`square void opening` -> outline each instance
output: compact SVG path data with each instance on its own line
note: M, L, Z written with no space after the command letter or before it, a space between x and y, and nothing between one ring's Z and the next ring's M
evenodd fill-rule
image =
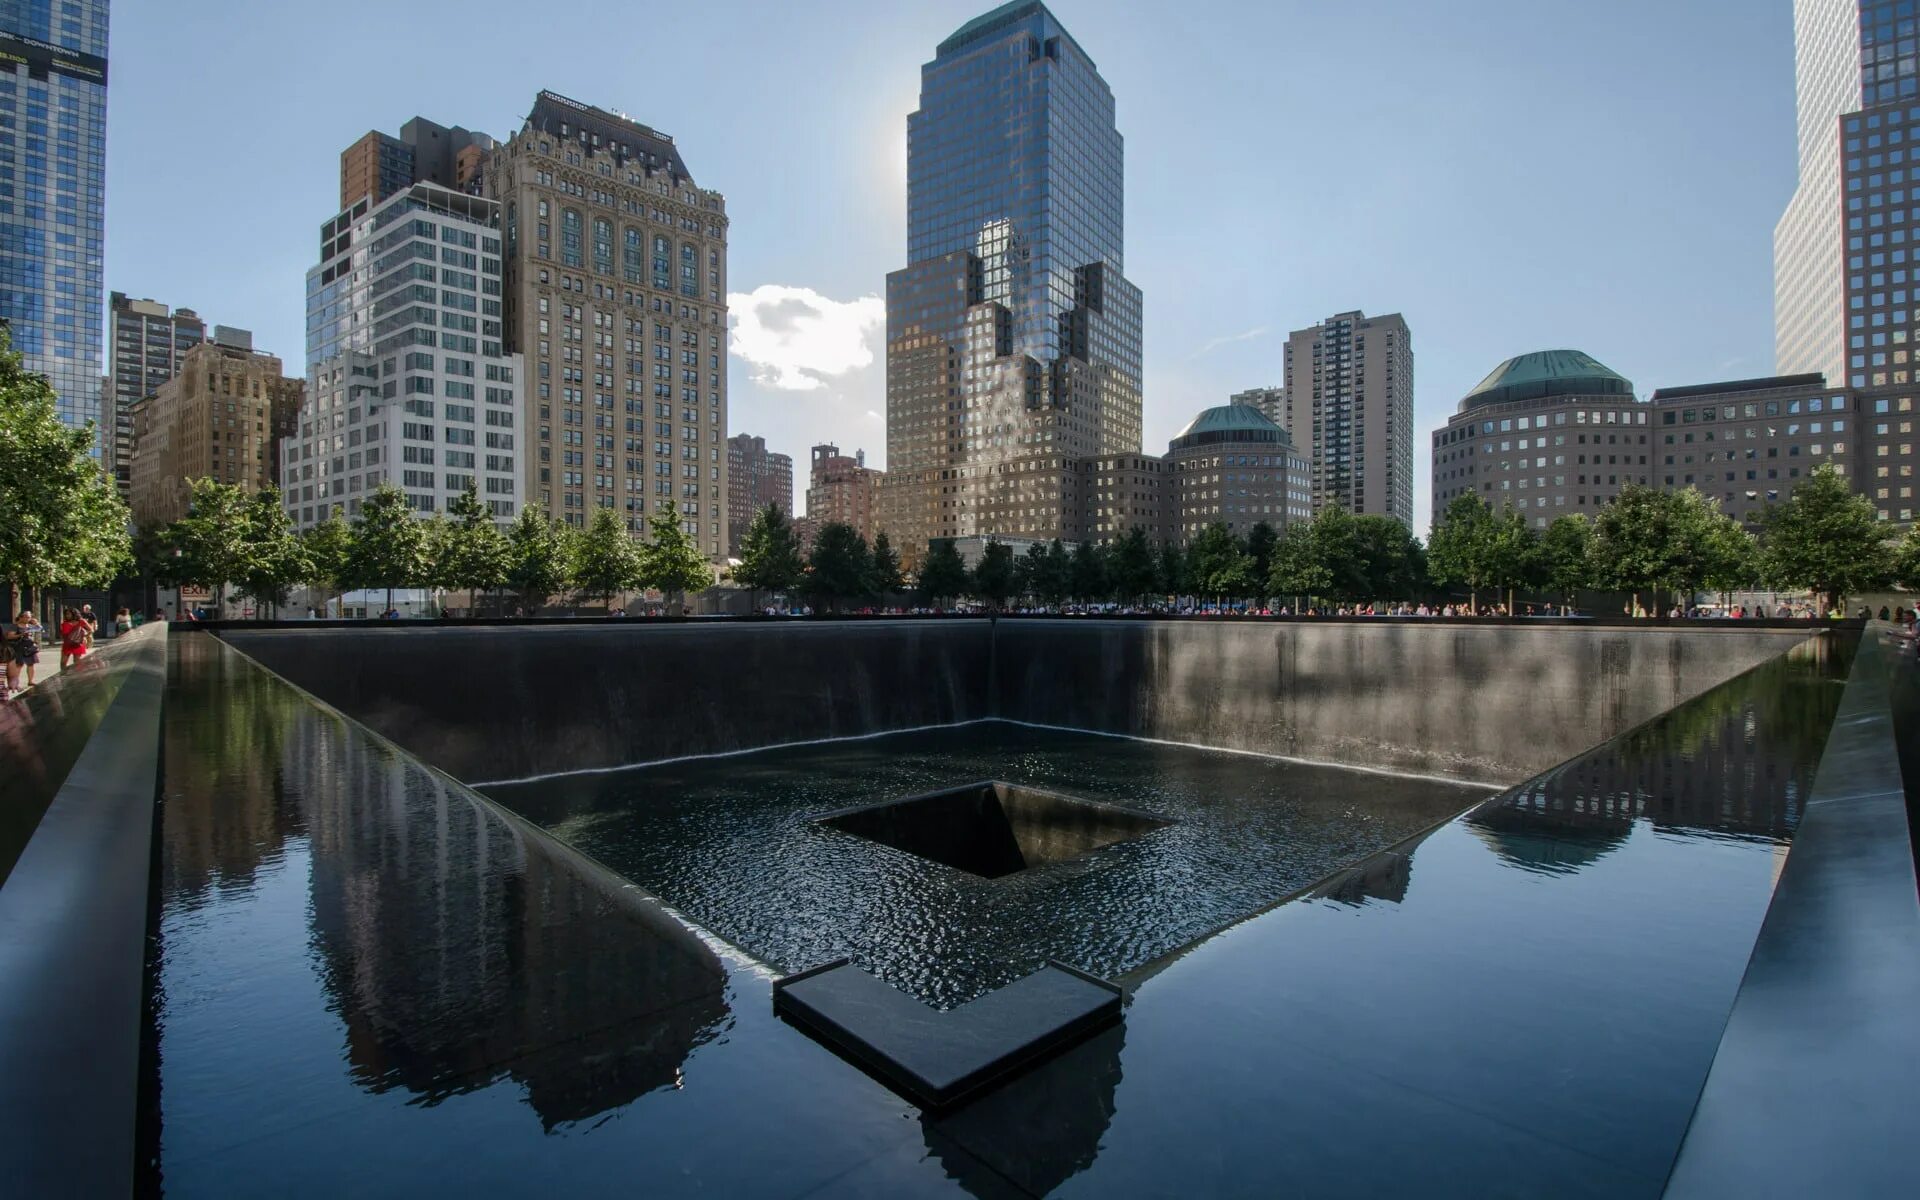
M1045 864L1077 858L1114 843L1135 838L1173 822L1114 806L997 781L984 781L820 817L818 822L985 878L998 878Z

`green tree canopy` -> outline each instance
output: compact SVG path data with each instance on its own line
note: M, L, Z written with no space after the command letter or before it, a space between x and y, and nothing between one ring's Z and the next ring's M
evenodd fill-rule
M1159 577L1153 550L1144 527L1134 525L1113 545L1110 560L1112 589L1117 596L1130 602L1159 591Z
M1354 591L1355 598L1382 600L1408 599L1427 590L1427 573L1425 552L1406 526L1393 518L1378 513L1351 517L1350 542L1358 570Z
M45 377L25 370L21 354L12 352L5 328L0 327L0 577L23 589L59 586L106 586L131 558L130 517L114 486L91 456L96 436L94 425L70 429L59 418L54 390Z
M900 592L904 587L898 552L893 548L888 534L883 530L877 532L872 546L870 587L874 593L883 597Z
M612 597L639 589L645 577L642 554L617 511L611 508L601 507L594 510L583 532L572 541L568 577L579 601L611 603Z
M300 581L315 591L337 591L343 588L351 549L352 535L348 526L335 514L310 528L302 536L303 560L308 568Z
M235 579L241 594L251 598L271 616L285 603L288 590L313 572L304 542L295 534L291 519L284 508L282 494L276 486L269 485L248 497L246 537L248 544L242 572Z
M1162 543L1156 564L1159 589L1165 594L1177 596L1187 593L1189 584L1185 552L1176 540L1171 539Z
M1334 584L1333 572L1321 561L1314 533L1314 524L1309 521L1294 521L1287 524L1281 532L1271 552L1271 564L1267 587L1273 595L1291 597L1296 612L1307 608L1313 597L1327 594Z
M974 569L972 589L974 594L987 601L996 608L1002 608L1014 589L1014 554L1011 547L991 537L984 546L981 559Z
M1844 477L1830 465L1823 465L1801 481L1785 503L1769 507L1763 522L1762 573L1776 588L1812 590L1827 608L1840 609L1846 597L1885 586L1893 576L1896 564L1885 527L1877 520L1871 501L1853 492Z
M1069 590L1071 595L1084 603L1096 602L1107 597L1110 592L1105 552L1099 545L1083 541L1076 546L1071 555L1069 571Z
M675 602L681 613L685 612L685 596L711 587L715 579L712 568L693 537L685 528L676 503L669 499L650 523L653 535L643 554L645 582L660 590Z
M570 560L568 531L550 521L544 507L535 502L523 506L506 533L508 548L505 585L516 594L519 605L531 616L567 586Z
M1248 557L1252 584L1258 589L1264 589L1271 575L1274 548L1278 541L1278 532L1272 524L1264 520L1255 523L1248 532L1244 548Z
M427 534L422 523L413 516L404 493L396 485L386 481L363 500L359 514L354 518L346 574L354 588L385 589L387 609L391 609L393 589L422 585L428 575Z
M918 574L918 590L923 598L930 603L956 599L966 594L970 584L969 572L950 539L939 539L930 542L928 552Z
M755 594L756 604L758 591L791 592L799 586L804 577L804 562L796 534L788 517L777 505L770 503L756 510L742 539L740 561L731 573L734 582Z
M819 527L809 561L810 568L804 583L806 592L829 611L839 611L841 604L867 594L871 586L873 575L871 552L864 538L850 523L829 522Z
M1567 606L1573 606L1580 591L1592 589L1594 576L1590 550L1593 527L1582 513L1560 516L1552 521L1536 543L1536 565L1533 573L1538 584L1548 589Z
M477 594L501 587L506 583L510 558L508 541L495 522L491 511L479 497L475 487L470 481L463 493L447 503L448 520L433 572L443 587Z
M1487 503L1469 491L1454 498L1436 521L1431 532L1427 551L1429 570L1434 583L1468 588L1471 606L1477 608L1479 590L1502 586L1494 577L1495 516Z
M171 574L178 582L206 587L214 594L216 610L223 608L227 586L255 574L251 529L254 516L250 495L243 489L208 477L190 481L189 514L171 525L167 536L176 554Z
M1205 527L1193 540L1187 551L1187 571L1192 590L1205 596L1241 598L1253 591L1250 557L1223 522L1213 522Z

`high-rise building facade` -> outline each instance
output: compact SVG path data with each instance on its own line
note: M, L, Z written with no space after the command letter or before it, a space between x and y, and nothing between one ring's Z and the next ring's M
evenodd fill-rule
M417 116L402 125L398 137L372 130L340 153L340 206L343 211L365 196L377 203L416 182L431 182L455 191L470 191L476 188L486 154L495 147L492 137L456 126L449 128Z
M102 396L103 249L108 21L108 0L8 0L0 5L0 320L28 370L45 375L53 386L60 419L75 427L99 418Z
M281 479L280 445L296 428L303 395L302 380L284 377L279 357L253 351L246 331L226 331L226 341L201 342L182 355L178 372L131 405L134 433L129 475L129 503L135 523L145 527L171 522L188 515L191 481L207 477L254 493Z
M1123 146L1110 89L1082 48L1041 2L1015 0L961 26L923 67L920 106L908 119L908 265L887 278L888 519L906 562L916 562L929 539L998 534L1041 538L1068 535L1079 504L1075 459L1138 452L1141 442L1142 294L1123 275Z
M206 340L207 325L191 308L174 309L150 299L133 299L118 291L111 293L109 304L108 377L102 401L100 436L102 466L113 476L124 499L129 493L133 438L132 405L176 375L187 351Z
M812 447L806 513L816 528L831 523L848 524L870 542L880 530L878 497L883 472L866 467L864 452L857 450L853 456L843 455L837 445L821 444Z
M514 517L522 496L528 422L521 357L504 348L501 210L499 202L418 182L380 202L365 194L321 227L321 259L307 276L307 391L296 432L282 447L281 479L287 511L303 530L334 515L353 516L367 495L386 481L401 487L412 510L423 517L442 510L471 483L501 523Z
M743 539L756 512L771 504L790 517L793 511L793 464L791 456L768 450L764 437L741 433L727 439L728 521L729 556L738 557Z
M1281 424L1308 458L1315 511L1335 503L1351 513L1387 515L1411 527L1413 509L1414 361L1409 329L1399 313L1369 318L1360 310L1335 315L1310 328L1291 332L1285 351L1285 381Z
M530 445L525 458L525 494L559 520L582 526L592 508L616 508L637 536L670 499L677 504L682 526L714 561L728 550L727 480L726 275L727 218L722 194L697 186L673 139L629 118L543 90L521 129L485 157L481 190L501 205L505 232L506 346L526 360Z
M1257 524L1264 523L1279 531L1292 521L1309 519L1313 511L1308 460L1298 452L1286 430L1256 407L1237 400L1202 411L1171 440L1167 459L1172 471L1172 501L1177 517L1177 537L1189 543L1210 524L1221 523L1242 538Z
M1284 427L1286 419L1286 389L1282 387L1259 387L1232 394L1229 399L1231 404L1238 404L1256 408L1271 421Z

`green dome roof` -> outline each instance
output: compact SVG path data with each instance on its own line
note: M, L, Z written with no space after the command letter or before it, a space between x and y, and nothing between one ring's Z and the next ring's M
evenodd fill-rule
M1241 442L1272 443L1291 445L1291 440L1285 431L1257 408L1242 404L1232 403L1205 409L1194 418L1172 439L1171 448L1176 450L1207 443L1236 441Z
M1630 381L1581 351L1562 349L1532 352L1512 358L1501 364L1462 399L1459 412L1489 404L1561 396L1633 396L1633 388Z

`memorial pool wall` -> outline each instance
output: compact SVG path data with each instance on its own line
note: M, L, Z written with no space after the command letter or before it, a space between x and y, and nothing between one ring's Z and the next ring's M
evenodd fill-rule
M1495 784L1510 784L1555 765L1787 650L1810 634L1806 627L1629 626L1568 623L1313 622L930 618L921 620L437 627L342 627L224 630L220 636L267 667L459 779L484 783L984 720L999 719Z

